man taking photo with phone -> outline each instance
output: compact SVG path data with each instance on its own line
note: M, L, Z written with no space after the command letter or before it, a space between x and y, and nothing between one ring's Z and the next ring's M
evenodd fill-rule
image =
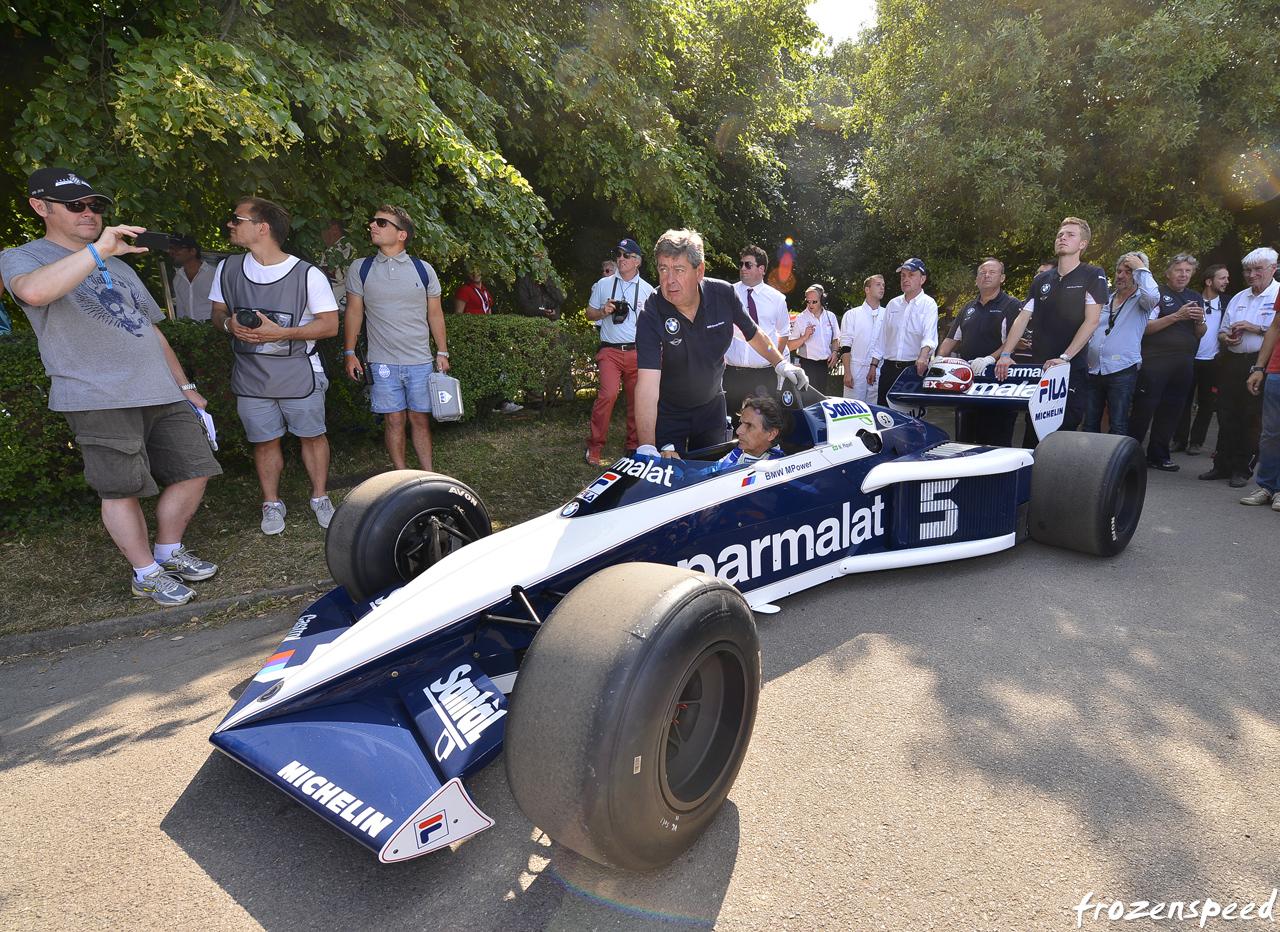
M28 179L29 205L45 224L45 237L5 251L0 258L0 275L27 314L36 335L42 361L51 381L48 407L65 415L84 457L86 483L100 496L103 525L132 568L131 593L165 606L186 604L195 594L186 583L212 577L218 567L185 549L181 541L187 525L202 499L208 478L221 473L196 410L206 404L156 325L165 315L134 272L119 256L148 251L129 242L145 228L129 225L104 226L103 215L113 201L67 168L36 170ZM139 498L157 494L157 533L153 547Z

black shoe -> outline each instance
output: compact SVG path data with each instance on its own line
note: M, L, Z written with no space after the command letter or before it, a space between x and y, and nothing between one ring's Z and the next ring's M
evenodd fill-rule
M1197 479L1204 480L1229 480L1231 477L1229 473L1220 471L1215 468L1199 475Z
M1230 477L1229 482L1229 486L1232 488L1244 488L1248 483L1250 477L1237 474Z
M1171 472L1179 471L1180 467L1170 460L1162 462L1148 462L1148 467L1154 469L1162 471Z

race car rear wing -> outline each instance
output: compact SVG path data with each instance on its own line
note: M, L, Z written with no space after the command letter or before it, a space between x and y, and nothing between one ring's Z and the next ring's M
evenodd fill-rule
M1060 427L1065 413L1069 389L1070 366L1062 364L1046 371L1037 365L1012 366L1003 382L996 379L991 368L985 376L976 377L965 392L924 389L922 377L912 365L902 371L886 395L890 406L905 413L921 416L924 408L935 406L989 408L1002 408L1012 410L1027 410L1038 437L1042 439Z

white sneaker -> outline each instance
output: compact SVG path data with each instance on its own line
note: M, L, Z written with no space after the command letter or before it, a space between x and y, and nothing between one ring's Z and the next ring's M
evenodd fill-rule
M496 410L500 413L508 415L516 413L523 410L523 406L510 401L506 401Z
M311 500L310 505L321 528L327 529L331 521L334 514L334 507L327 495L317 499Z
M262 512L261 531L267 535L274 535L282 533L285 528L285 518L287 510L283 502L269 502L262 505Z

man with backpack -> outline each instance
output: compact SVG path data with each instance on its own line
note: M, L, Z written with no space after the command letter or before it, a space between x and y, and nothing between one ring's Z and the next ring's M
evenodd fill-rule
M414 225L406 210L392 205L380 205L369 224L370 240L379 252L349 265L346 282L347 304L344 327L344 361L347 375L355 381L364 381L364 364L354 350L363 324L367 324L367 364L371 377L371 410L384 416L384 441L395 469L406 469L406 422L422 470L432 470L432 443L429 419L431 408L429 377L433 371L448 372L449 360L439 278L430 264L407 253L406 248L414 233ZM430 347L433 336L437 347L434 355Z

